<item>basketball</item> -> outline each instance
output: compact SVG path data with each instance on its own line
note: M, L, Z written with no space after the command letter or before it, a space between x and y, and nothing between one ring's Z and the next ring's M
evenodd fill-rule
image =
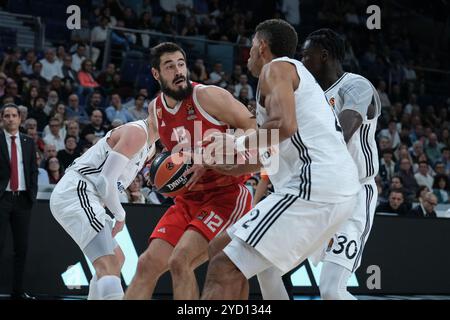
M166 196L174 197L183 194L189 190L185 186L191 175L184 177L183 175L191 166L185 162L182 155L178 153L173 154L169 151L165 151L156 156L150 166L149 177L152 184L156 187L158 192Z

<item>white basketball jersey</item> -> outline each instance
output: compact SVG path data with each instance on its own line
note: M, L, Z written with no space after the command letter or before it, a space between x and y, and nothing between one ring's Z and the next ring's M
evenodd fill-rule
M325 93L328 102L334 109L336 114L340 114L343 110L350 109L356 111L361 114L363 120L362 124L353 135L347 145L349 151L357 166L360 183L364 183L374 178L378 173L379 166L377 146L375 136L378 118L381 112L381 105L378 93L369 80L359 75L351 73L344 73ZM373 105L375 109L374 117L368 120L367 113L368 105Z
M114 129L109 132L93 146L86 151L83 155L75 159L73 163L68 167L66 171L73 170L82 175L85 179L89 181L95 186L97 185L99 174L102 170L104 164L109 154L112 150L107 141ZM117 183L118 192L123 192L131 183L135 178L146 162L148 157L153 151L147 140L146 144L132 157L122 171ZM147 120L139 120L126 124L129 125L135 125L144 129L148 137L148 129Z
M294 194L305 200L309 200L317 202L334 203L342 202L348 197L356 194L360 188L358 178L357 169L347 149L339 123L332 109L328 104L321 88L310 73L301 62L287 57L276 58L271 62L280 61L285 61L295 66L300 80L299 87L294 91L296 116L298 127L298 131L290 138L271 148L270 152L262 150L260 154L261 161L266 169L276 192ZM268 118L265 108L261 106L258 89L257 100L257 122L261 126Z

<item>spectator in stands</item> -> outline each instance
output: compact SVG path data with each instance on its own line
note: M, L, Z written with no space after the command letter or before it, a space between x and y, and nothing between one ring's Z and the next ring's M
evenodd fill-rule
M393 153L391 149L385 149L382 154L382 158L380 162L379 174L382 179L384 186L387 186L392 178L395 174L395 163L393 160Z
M49 185L49 179L47 171L44 168L40 167L40 166L42 162L42 158L41 153L37 151L36 154L36 161L38 168L38 191L40 191L44 188L41 187Z
M437 135L435 133L431 133L429 136L428 143L425 144L425 152L428 158L433 165L436 161L438 161L441 156L441 152L444 147L444 145L438 141Z
M78 80L77 73L72 67L72 58L70 55L66 55L68 56L65 56L61 70L63 77L63 81L70 84L70 85L72 89L76 89L76 85Z
M103 90L106 95L110 95L114 89L114 85L113 80L116 70L115 66L113 63L109 63L104 71L101 72L97 78L97 81L101 86Z
M63 77L61 70L61 64L60 62L56 60L56 56L55 49L53 48L48 48L45 52L45 58L41 60L40 61L42 65L41 77L42 76L48 82L50 82L54 76L57 76L61 78Z
M175 36L177 34L175 26L173 23L172 15L170 13L166 13L163 15L163 19L160 22L157 27L157 30L161 32L166 34L170 34Z
M68 101L68 106L66 109L67 119L70 120L76 120L80 122L81 124L85 124L89 122L89 118L83 106L80 105L78 96L75 94L73 94L69 96Z
M424 154L423 147L423 145L421 141L416 141L410 149L410 152L413 162L418 162L419 157L423 154Z
M67 119L66 118L66 108L64 104L62 103L58 103L52 110L50 113L50 118L56 117L57 118L62 122L60 123L65 123Z
M78 151L79 151L84 142L80 137L80 127L79 122L78 122L75 120L71 120L67 121L67 135L69 135L75 137L78 145Z
M65 136L61 136L60 130L62 125L59 119L55 118L51 118L53 119L50 119L49 124L50 133L44 137L44 142L47 144L51 144L55 146L57 151L63 150L65 148L65 144L64 142Z
M95 81L93 74L93 64L92 60L88 59L86 59L82 62L80 71L78 73L78 83L79 81L78 94L80 96L86 96L92 93L97 88L99 88L99 84Z
M35 119L37 122L37 126L38 132L42 132L47 124L48 122L48 116L44 113L44 108L46 104L46 98L42 96L38 96L35 100L35 103L29 111L29 117Z
M58 158L56 157L51 157L46 161L45 170L47 171L49 179L49 183L52 184L57 184L62 177L64 173L64 171L59 162Z
M440 204L444 203L445 204L449 203L449 189L448 185L449 183L447 175L439 174L434 177L433 188L433 192L437 198L438 203Z
M118 94L113 94L111 98L111 106L107 107L105 111L107 115L107 117L110 123L112 123L115 119L121 120L122 124L135 120L131 114L127 110L123 108L120 95Z
M379 93L382 108L389 108L391 105L388 95L386 92L386 83L382 80L380 80L377 87L378 95Z
M88 103L85 109L88 115L91 116L93 111L96 110L100 110L103 115L103 119L106 119L106 114L104 109L102 106L102 102L103 98L102 94L98 91L94 91L89 98Z
M18 90L19 90L17 83L14 81L12 81L6 85L6 95L4 96L8 96L13 98L13 103L17 105L22 105L23 103L23 101L21 95L20 95Z
M31 118L27 118L23 124L23 125L25 132L29 129L36 129L37 131L37 121L35 119Z
M443 163L445 167L445 173L448 175L450 175L450 148L446 147L444 147L441 151L441 157L439 161Z
M445 166L442 162L438 161L435 164L434 169L435 175L446 175Z
M44 113L45 111L46 115L50 115L51 111L59 104L59 96L57 92L53 90L50 90L48 94L47 101L47 102L44 108Z
M410 211L408 215L410 216L419 217L427 217L436 218L437 216L435 209L438 203L437 198L435 194L431 192L427 192L424 197L423 201L416 207Z
M81 138L85 140L90 143L94 143L93 142L95 138L100 138L104 137L107 131L107 130L103 125L103 115L101 111L99 110L93 110L91 116L91 122L85 126L81 132Z
M144 204L146 201L145 197L141 190L142 185L141 183L141 179L138 174L126 190L126 194L127 200L126 202L131 203L137 203Z
M36 128L29 128L25 133L32 138L35 143L35 147L39 152L43 152L44 151L45 143L39 136Z
M208 77L204 63L203 59L196 59L194 65L191 70L190 75L191 80L197 82L201 83L205 83L207 81Z
M418 172L415 174L415 178L418 185L423 185L427 186L429 190L432 190L433 182L433 178L429 173L429 166L427 161L420 161L419 164L418 168Z
M121 46L127 51L130 49L130 45L132 45L136 43L136 37L134 34L126 32L122 30L114 29L111 33L111 40L112 44L118 45ZM117 23L117 27L120 28L124 28L125 26L123 21L118 19Z
M388 128L386 129L381 130L379 134L379 137L387 137L392 143L391 147L394 151L399 147L401 142L400 140L400 136L397 129L397 125L395 121L394 120L390 120L388 124Z
M40 165L41 168L45 168L45 164L48 159L52 157L56 157L57 155L57 153L56 146L52 144L45 144L44 148L43 157L42 161Z
M151 11L146 11L141 13L140 18L138 24L138 29L149 31L155 30L156 28L155 24L152 19L152 16ZM138 35L140 36L139 40L141 45L145 48L149 48L150 42L150 36L147 34L142 33Z
M105 42L107 37L107 27L110 22L109 18L103 15L100 19L99 24L92 29L91 36L91 40L94 45L98 47L103 48Z
M40 61L36 61L33 65L33 72L30 76L29 74L29 79L33 80L34 79L38 81L39 83L39 87L42 88L46 86L48 82L42 75L43 65Z
M414 173L412 169L411 160L407 158L403 158L401 159L400 160L400 164L399 168L398 175L402 180L404 189L409 193L415 193L419 187L415 178Z
M148 113L147 108L144 108L144 105L146 97L143 95L138 94L135 99L135 104L133 107L129 108L129 112L134 119L138 120L142 119L146 119L148 117Z
M20 124L19 130L21 133L25 133L24 127L26 119L28 118L28 109L26 106L20 105L18 106L20 118L21 123Z
M391 151L392 153L392 150L391 145L392 147L391 141L389 138L385 137L380 137L378 141L378 145L379 155L381 157L384 151L387 150Z
M209 79L206 84L221 86L219 87L225 88L227 84L227 76L225 72L223 71L222 67L222 63L218 62L214 64L214 69L209 75Z
M415 199L415 192L414 192L411 190L404 188L404 186L403 179L399 176L394 176L391 180L390 186L389 190L402 190L405 198L406 202L410 203L414 201Z
M235 97L239 97L241 89L243 88L247 88L248 95L247 96L248 100L250 100L254 98L253 90L251 86L248 83L248 78L246 74L241 74L240 76L239 83L235 85L235 91L234 95Z
M75 72L79 72L81 68L83 62L86 58L86 48L85 44L81 43L80 42L77 46L76 52L72 55L72 59L71 70L72 68Z
M63 169L67 169L70 165L76 158L80 156L79 152L77 150L77 138L73 136L67 134L64 141L65 147L63 150L59 150L57 154L57 157Z
M30 76L33 72L33 65L35 61L36 63L37 58L34 49L29 49L26 53L25 59L21 60L20 63L21 64L23 73L28 76L29 74Z
M449 148L450 146L450 136L449 129L444 126L440 126L443 127L442 132L441 130L440 140L443 144L445 148ZM447 119L447 115L445 118L442 116L440 116L440 119ZM443 109L441 110L445 110L447 109Z
M248 89L247 87L243 87L242 89L241 87L239 94L237 98L241 103L247 106L249 103L249 94Z
M199 32L196 22L196 18L195 17L191 17L189 18L188 18L187 22L183 28L181 32L181 35L184 36L196 36L200 33Z
M376 212L391 213L395 213L401 216L405 216L408 214L409 210L409 205L405 202L404 197L403 191L401 190L391 190L389 195L389 199L387 203L382 203L376 208Z

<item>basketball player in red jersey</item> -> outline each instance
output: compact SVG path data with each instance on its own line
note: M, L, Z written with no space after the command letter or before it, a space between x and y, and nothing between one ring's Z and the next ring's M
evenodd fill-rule
M139 258L136 274L125 295L125 299L150 299L156 284L161 275L170 270L173 283L174 299L199 299L199 290L194 271L199 266L208 260L208 243L251 209L251 195L243 183L243 177L224 175L199 165L194 165L188 193L175 197L175 204L169 208L151 234L148 248ZM223 132L230 128L237 128L245 130L256 128L256 121L251 113L227 91L219 87L202 85L190 82L186 61L186 53L175 43L166 42L158 45L152 49L152 73L161 86L161 94L149 104L149 114L153 115L160 141L170 152L176 147L188 145L193 150L196 146L195 136L200 141L212 130Z

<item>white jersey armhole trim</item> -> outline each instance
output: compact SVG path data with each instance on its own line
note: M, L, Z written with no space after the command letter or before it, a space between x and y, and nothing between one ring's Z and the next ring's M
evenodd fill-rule
M293 59L290 58L286 56L282 57L280 57L272 60L271 62L281 61L282 62L286 62L294 66L297 76L299 80L299 85L293 90L295 94L295 92L299 92L303 86L303 82L301 78L301 73L299 69L300 66L304 66L303 65L300 61Z
M156 126L156 128L157 132L159 128L158 125L158 119L156 109L156 98L154 99L150 102L150 105L152 105L154 117L154 122Z
M194 87L193 94L193 99L195 104L197 108L204 118L208 120L210 122L215 125L222 126L227 124L225 123L220 121L211 116L207 111L203 109L199 102L197 98L197 89L200 87L206 87L203 85L198 85Z

